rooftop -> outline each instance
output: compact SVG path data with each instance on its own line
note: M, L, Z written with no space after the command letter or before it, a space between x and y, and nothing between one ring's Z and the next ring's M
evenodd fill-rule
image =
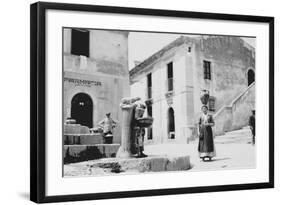
M192 38L184 36L181 36L169 44L165 46L160 50L149 57L145 60L141 62L141 63L137 65L132 69L129 71L129 75L132 76L139 72L140 71L144 68L151 64L158 59L166 54L169 50L173 48L178 47L187 42Z
M172 49L180 46L184 44L192 41L193 43L198 37L200 38L217 38L218 36L214 36L210 35L204 36L200 35L197 37L183 36L181 36L169 44L165 46L157 52L152 55L137 65L129 71L129 74L130 78L131 78L138 73L148 66L152 64L158 59L165 55L166 53ZM241 37L239 41L243 43L244 46L250 50L250 51L255 52L255 48L253 47L244 40ZM219 37L223 37L221 36L219 36Z

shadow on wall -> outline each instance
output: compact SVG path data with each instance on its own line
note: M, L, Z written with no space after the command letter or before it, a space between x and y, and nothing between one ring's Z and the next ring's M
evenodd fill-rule
M64 164L66 164L78 162L90 160L102 158L103 156L99 149L96 147L90 147L90 146L86 148L86 149L82 151L78 154L72 154L70 153L70 149L69 147L67 148L64 160Z

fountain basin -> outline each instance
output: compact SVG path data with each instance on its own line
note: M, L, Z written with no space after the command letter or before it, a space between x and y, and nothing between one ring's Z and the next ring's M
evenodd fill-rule
M153 122L153 118L151 117L146 117L138 119L136 121L137 126L145 128L147 128L151 126Z

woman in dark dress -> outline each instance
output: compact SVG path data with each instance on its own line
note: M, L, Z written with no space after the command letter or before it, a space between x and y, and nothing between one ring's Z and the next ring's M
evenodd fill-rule
M215 157L215 150L213 137L212 126L214 126L215 123L214 122L212 115L208 114L208 107L205 105L203 105L201 109L202 109L202 115L200 116L199 123L199 142L198 147L199 157L205 161L208 159L208 160L212 160L212 157Z

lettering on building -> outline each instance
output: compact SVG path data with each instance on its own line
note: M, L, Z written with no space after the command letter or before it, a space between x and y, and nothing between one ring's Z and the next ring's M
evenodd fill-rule
M71 82L69 83L74 83L76 87L77 86L84 86L88 87L95 86L100 86L102 85L100 81L84 80L80 79L68 78L64 78L64 81Z

